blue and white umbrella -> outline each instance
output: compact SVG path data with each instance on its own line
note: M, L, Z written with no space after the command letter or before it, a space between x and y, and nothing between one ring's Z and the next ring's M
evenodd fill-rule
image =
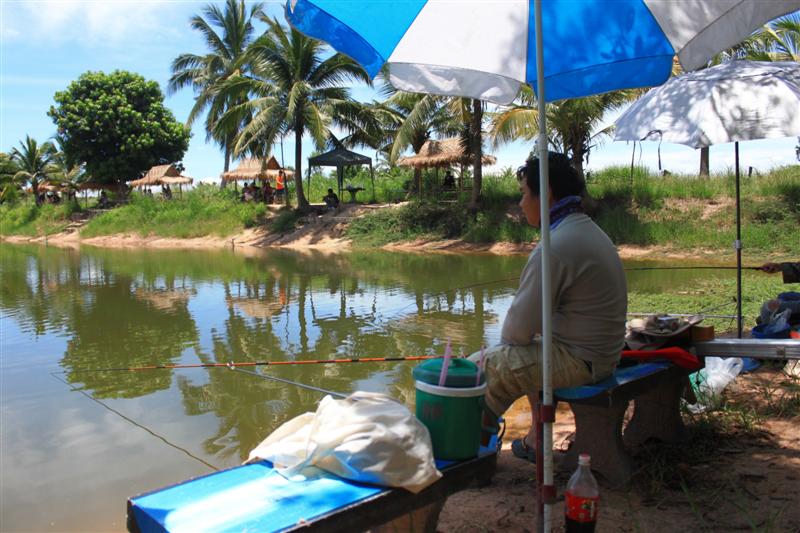
M675 55L685 71L703 67L713 55L736 44L770 20L800 9L800 0L339 0L288 0L286 17L297 30L329 43L333 48L357 60L373 78L387 65L391 82L401 90L476 98L502 104L512 102L522 84L531 84L539 97L539 154L547 151L545 102L622 89L658 85L669 77ZM542 201L541 225L542 289L543 405L552 406L550 357L551 341L549 214L547 203ZM539 487L547 500L553 496L552 424L545 422L543 452L544 487ZM548 197L548 170L545 157L540 166L540 195ZM548 504L539 519L540 531L550 525Z
M389 65L392 82L401 90L470 97L502 104L512 102L522 83L537 84L534 0L290 0L286 15L293 26L305 34L328 42L337 50L357 60L373 78L384 65ZM542 2L545 92L547 101L579 97L625 88L661 85L669 77L676 54L687 72L705 65L711 56L740 42L744 37L768 21L800 8L798 0L552 0Z

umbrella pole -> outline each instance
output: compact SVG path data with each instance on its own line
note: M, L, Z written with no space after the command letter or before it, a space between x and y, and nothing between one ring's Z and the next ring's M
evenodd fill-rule
M541 233L540 244L541 248L542 318L542 397L537 420L543 421L542 441L541 450L543 461L537 464L537 469L543 469L541 477L542 481L537 495L538 505L537 527L539 532L549 532L552 521L551 513L555 495L553 472L553 448L552 425L554 418L551 359L552 333L551 312L550 236L549 195L549 168L546 123L544 68L542 24L542 0L534 0L535 18L537 89L537 96L539 127L538 145L540 189Z
M736 238L735 243L737 262L737 328L738 338L742 338L743 331L742 308L742 252L741 229L740 181L739 145L738 140L735 144L735 180L736 224Z

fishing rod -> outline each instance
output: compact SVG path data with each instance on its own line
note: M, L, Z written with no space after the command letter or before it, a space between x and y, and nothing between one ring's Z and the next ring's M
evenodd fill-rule
M71 370L71 374L80 373L103 372L131 372L168 369L214 368L223 367L233 369L240 367L273 366L288 366L322 364L336 364L386 362L417 361L441 358L444 356L432 355L426 356L367 357L357 358L324 359L281 361L262 361L214 363L146 365L137 367L123 367L80 369ZM67 373L66 370L59 373Z
M651 267L632 267L624 268L625 271L637 271L660 270L702 270L706 269L711 270L737 270L738 267L734 266L655 266ZM743 266L742 270L761 270L761 267L747 266Z

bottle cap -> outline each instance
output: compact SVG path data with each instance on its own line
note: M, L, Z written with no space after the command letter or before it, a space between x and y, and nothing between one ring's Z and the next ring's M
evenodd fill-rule
M590 455L588 454L582 453L584 454L580 454L578 460L578 464L581 466L589 466L590 464Z

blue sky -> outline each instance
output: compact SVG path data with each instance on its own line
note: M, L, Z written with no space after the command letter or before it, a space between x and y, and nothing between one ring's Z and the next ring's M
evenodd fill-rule
M181 1L26 1L0 0L0 151L8 151L28 134L42 142L55 133L55 126L46 114L53 101L53 95L88 70L109 72L116 69L129 70L158 81L164 91L170 72L170 63L178 54L186 52L205 53L202 41L188 25L189 17L198 13L207 2ZM742 168L752 166L763 172L775 166L796 163L794 149L798 140L791 138L782 140L754 141L739 145ZM184 162L187 174L200 179L217 179L223 167L223 155L217 147L206 142L202 127L197 123ZM684 146L661 144L662 165L673 172L696 173L699 163L699 153ZM591 154L588 169L596 169L615 164L630 164L632 145L608 140ZM486 168L489 173L507 166L520 166L533 144L526 142L518 142L496 149L486 149L498 157L498 165ZM166 104L180 121L185 121L193 103L193 94L188 89L166 97ZM712 172L725 170L733 165L733 144L711 147ZM645 143L641 158L637 150L637 162L657 170L657 143ZM367 87L355 87L352 94L360 100L372 100L375 94ZM286 140L283 154L287 164L294 161L293 141ZM269 12L282 17L283 2L266 2ZM303 151L305 157L312 152L311 142L305 141ZM619 113L606 117L610 123ZM280 160L280 148L276 147L274 152ZM361 150L374 158L374 152Z

